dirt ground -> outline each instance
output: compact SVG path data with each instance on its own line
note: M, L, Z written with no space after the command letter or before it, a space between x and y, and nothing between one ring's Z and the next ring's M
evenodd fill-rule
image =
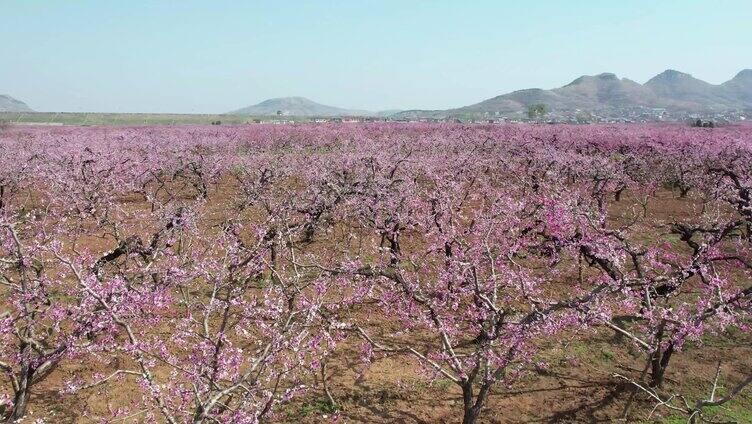
M510 387L498 387L489 399L480 422L507 424L520 423L601 423L621 422L625 405L634 393L630 385L612 376L615 372L632 376L640 375L645 358L626 341L614 336L613 332L602 330L583 336L579 335L543 353L549 368L534 370ZM462 405L459 388L447 380L428 381L414 362L403 357L387 357L377 360L369 367L351 361L357 356L352 344L346 343L335 352L328 365L327 382L339 409L337 415L327 403L321 385L312 379L310 391L303 397L282 408L274 421L314 423L331 421L361 423L458 423ZM740 372L752 366L752 336L739 332L730 336L706 338L703 347L689 346L677 356L668 373L667 390L706 397L720 360L727 386L740 377ZM81 370L63 366L45 382L36 387L30 409L29 418L45 417L47 423L76 423L95 422L97 413L107 413L107 404L126 405L138 395L125 384L104 386L98 391L65 396L59 393L63 380ZM628 422L655 423L680 423L685 421L661 408L650 415L653 404L644 394L638 394L630 410ZM752 393L743 393L730 407L716 410L717 416L743 423L752 423ZM133 418L130 422L139 422L138 416Z

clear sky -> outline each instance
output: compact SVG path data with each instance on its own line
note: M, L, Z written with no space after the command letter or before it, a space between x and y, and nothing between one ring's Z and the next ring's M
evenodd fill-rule
M744 68L752 68L752 0L636 0L438 1L398 0L240 1L208 0L154 1L0 0L0 92L18 98L38 111L85 111L213 113L233 110L271 97L302 96L333 106L378 110L459 107L520 88L560 86L583 74L610 72L642 82L670 67L713 83L723 82Z

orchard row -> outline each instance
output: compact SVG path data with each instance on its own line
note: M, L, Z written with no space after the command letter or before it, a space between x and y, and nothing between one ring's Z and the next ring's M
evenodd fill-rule
M136 417L144 421L252 423L277 419L280 407L311 390L340 344L359 345L353 361L365 365L384 356L403 356L420 365L427 379L451 380L463 395L455 416L467 423L477 422L495 388L513 383L546 366L541 351L580 331L611 330L644 355L644 373L613 376L631 384L645 399L699 423L708 407L733 401L752 381L751 370L729 382L727 396L699 399L672 396L663 389L673 361L689 342L702 348L703 336L749 329L752 300L752 126L703 129L674 126L486 126L369 124L294 126L91 128L10 127L0 137L0 419L12 422L26 416L35 388L57 378L63 399L111 386L130 388L121 402L99 411L83 411L94 420ZM667 201L680 202L682 214L660 213Z

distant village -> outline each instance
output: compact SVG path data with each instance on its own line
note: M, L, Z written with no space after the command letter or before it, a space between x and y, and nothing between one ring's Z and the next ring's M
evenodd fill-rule
M299 122L332 123L396 122L415 123L466 123L483 124L506 123L548 123L553 124L560 123L577 124L600 123L639 123L662 122L685 122L693 124L698 121L725 124L752 121L752 110L739 110L708 112L671 111L664 108L646 108L634 107L615 110L587 111L583 110L567 111L554 111L538 114L519 112L515 114L501 114L497 112L488 112L469 115L434 117L406 116L398 114L394 116L379 117L367 116L327 117L296 117L283 115L251 118L247 123L287 124Z

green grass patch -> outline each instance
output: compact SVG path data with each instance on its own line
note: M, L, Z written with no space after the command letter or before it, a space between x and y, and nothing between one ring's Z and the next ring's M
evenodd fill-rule
M314 400L314 401L306 403L301 406L299 410L299 416L304 417L309 416L313 414L332 414L337 412L341 409L339 405L332 403L327 400Z

